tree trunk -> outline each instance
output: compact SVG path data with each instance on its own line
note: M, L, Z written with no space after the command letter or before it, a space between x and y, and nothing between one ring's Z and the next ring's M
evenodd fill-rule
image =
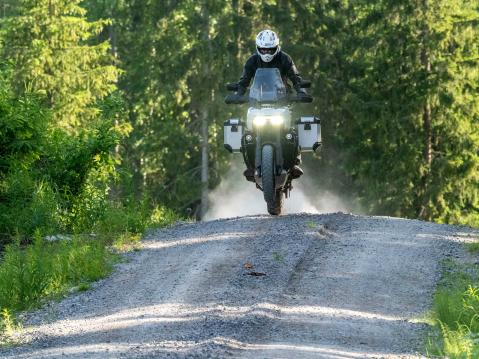
M108 34L110 45L110 51L113 57L116 59L118 58L118 49L117 34L116 27L115 23L113 23L108 26ZM112 4L109 10L110 15L110 19L116 19L117 17L115 12L116 8L116 2ZM106 9L106 2L104 5Z
M202 221L208 210L209 182L209 150L208 141L209 123L208 125L209 115L208 106L210 105L211 97L211 92L207 90L207 95L201 105L200 113L201 119L201 199L200 218ZM203 18L205 19L203 31L203 40L206 45L207 54L211 54L211 41L209 32L210 28L209 14L206 2L203 6ZM210 74L209 65L207 61L204 61L202 68L204 83L208 85Z
M427 198L428 180L431 172L432 156L432 120L430 100L428 94L426 94L425 103L422 112L422 124L424 137L423 158L424 169L421 178L421 184L419 204L417 213L419 218L428 219L427 208ZM421 64L426 75L426 80L428 79L431 71L431 67L429 49L429 32L428 17L429 7L428 0L422 0L422 14L424 25L422 32Z
M431 118L431 105L427 94L424 105L422 117L424 136L423 160L427 167L427 171L428 173L432 160L432 141ZM426 75L426 80L428 79L431 71L429 48L429 32L428 17L429 7L428 0L422 0L422 15L424 23L422 31L422 37L421 60L421 64Z
M424 161L427 166L429 171L432 161L432 140L431 117L431 108L428 100L424 107L423 112L423 128L425 136L424 151L424 156L423 154Z
M209 178L209 164L208 131L208 110L205 106L202 111L201 118L201 135L202 139L201 146L201 204L200 219L203 219L207 212L208 208L208 200L209 190L208 186Z

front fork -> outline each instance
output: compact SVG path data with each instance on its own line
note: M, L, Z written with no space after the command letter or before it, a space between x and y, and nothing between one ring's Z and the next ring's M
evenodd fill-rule
M275 161L276 189L284 191L287 197L292 188L291 183L292 180L289 171L296 163L299 152L298 141L297 135L295 129L285 130L272 129L269 132L267 128L256 133L250 132L245 133L242 140L242 151L245 163L248 168L253 171L256 184L259 189L262 189L261 173L262 151L263 146L268 144L273 146L275 150ZM290 134L290 136L285 135Z
M276 176L280 175L284 167L283 153L281 145L280 137L279 133L272 135L266 135L258 134L257 136L255 156L255 177L257 172L259 177L261 177L262 148L266 145L272 145L275 151L275 174Z

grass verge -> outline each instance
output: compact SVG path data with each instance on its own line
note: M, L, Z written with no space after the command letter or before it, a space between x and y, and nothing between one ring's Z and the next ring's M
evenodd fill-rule
M443 275L434 297L433 308L431 316L432 330L427 343L427 355L432 356L437 356L462 359L479 358L479 266L475 264L459 264L451 260L447 260L443 264L444 268Z
M0 325L1 334L0 341L3 345L11 343L11 334L18 326L16 319L16 313L38 307L44 300L49 299L59 298L73 288L83 288L88 287L89 283L101 279L110 273L117 256L108 249L104 242L97 240L87 239L77 236L68 241L64 240L52 242L45 241L42 236L37 235L33 244L23 248L18 241L6 247L0 265L0 306L1 310Z
M12 335L20 326L16 319L16 314L21 311L33 309L38 307L47 300L60 298L70 292L88 290L91 283L105 277L112 271L113 265L121 259L120 253L141 249L140 239L143 232L148 228L163 227L171 224L179 219L173 212L157 208L148 216L141 216L134 212L113 208L107 214L100 225L94 228L97 232L95 236L76 235L67 240L48 241L38 232L35 236L32 244L25 246L21 244L19 239L5 247L0 260L0 346L13 346Z

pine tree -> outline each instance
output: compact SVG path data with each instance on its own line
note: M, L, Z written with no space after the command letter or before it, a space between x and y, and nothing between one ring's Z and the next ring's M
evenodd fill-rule
M336 139L343 154L343 163L366 207L376 213L450 222L477 223L478 219L478 117L478 70L479 66L478 45L478 7L469 1L454 2L449 0L400 2L385 0L372 4L367 1L353 3L352 8L355 16L348 30L349 46L341 56L347 65L340 79L347 85L343 94L342 113L345 117L336 121Z
M223 150L222 124L228 114L223 102L225 82L237 80L241 72L241 64L235 64L237 51L234 28L236 23L232 16L232 8L221 1L168 1L164 2L133 2L122 4L115 10L118 15L114 30L118 40L118 55L124 72L119 85L129 101L129 114L134 130L126 144L126 153L134 173L134 186L138 196L147 191L158 201L174 207L182 211L190 208L199 215L201 199L201 189L206 190L218 182L228 154ZM201 145L207 145L210 150L202 163ZM205 162L210 170L203 172L203 187L201 183L201 172ZM201 127L206 118L208 126ZM201 14L208 11L208 17ZM231 78L233 67L235 72Z
M113 39L118 48L117 54L124 72L119 85L128 100L129 114L134 130L124 149L134 173L134 187L139 193L150 192L159 201L179 209L200 207L201 191L218 183L228 157L222 148L221 123L226 117L242 115L242 110L223 106L224 83L237 80L247 58L254 50L254 35L266 26L279 32L283 48L290 54L305 77L312 80L311 94L317 99L311 107L301 107L303 112L319 114L323 121L324 148L318 157L307 160L315 166L306 170L323 186L329 186L358 197L368 212L442 221L476 223L478 209L477 130L478 102L478 6L469 0L409 0L405 1L381 0L335 1L234 0L229 3L217 0L187 1L90 1L84 2L94 10L94 19L115 16L115 21L99 37ZM208 146L209 178L201 183L201 144Z
M426 142L423 147L425 155L423 168L425 180L424 191L420 198L422 207L419 215L424 218L454 223L464 223L479 225L479 46L479 6L468 0L455 1L445 0L422 0L423 24L429 35L423 43L425 56L428 61L422 65L429 85L424 113L430 112L430 126L423 122Z
M114 90L119 70L112 64L109 54L109 42L95 43L95 38L110 21L102 20L91 22L87 21L85 9L80 6L81 0L20 0L16 7L18 15L7 18L5 25L4 57L14 63L14 81L16 92L20 94L26 91L38 92L46 96L49 106L52 110L55 123L73 133L99 113L95 104Z

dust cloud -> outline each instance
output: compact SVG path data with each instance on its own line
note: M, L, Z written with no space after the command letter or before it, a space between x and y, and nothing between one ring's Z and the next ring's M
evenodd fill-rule
M204 220L212 220L216 219L261 214L267 214L266 205L264 201L262 192L256 188L254 183L246 181L243 174L245 168L241 156L236 154L225 177L218 187L210 193L209 200L209 209L205 216ZM284 200L284 207L283 214L302 213L311 213L316 214L320 213L343 212L350 212L346 202L337 196L329 192L323 191L319 191L311 195L305 195L306 191L302 187L304 184L315 180L308 177L307 169L304 174L300 179L293 182L293 188L290 198Z

